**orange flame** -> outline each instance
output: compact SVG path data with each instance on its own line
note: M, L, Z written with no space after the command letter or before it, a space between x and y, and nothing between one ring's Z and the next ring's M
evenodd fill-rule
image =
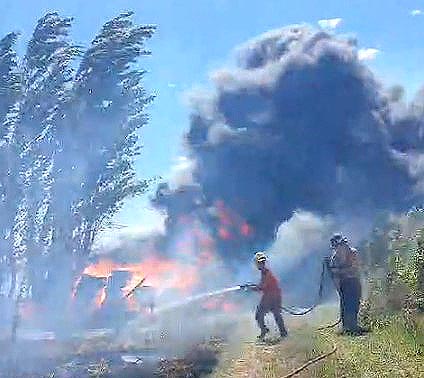
M125 264L115 263L109 260L103 260L89 266L84 270L84 274L94 277L101 278L106 278L111 277L114 271L126 271L132 273L131 280L123 290L127 293L145 276L147 276L146 284L163 288L174 288L182 290L187 290L194 286L198 280L195 267L186 265L166 259L160 259L156 257L151 257L141 263Z
M218 229L218 235L221 239L226 240L231 240L236 236L247 237L251 237L253 234L253 227L244 220L235 212L227 207L222 200L215 201L215 207L219 221L220 225Z
M76 296L78 289L82 279L82 275L78 277L74 284L71 295L72 300L74 300Z
M174 288L182 291L189 291L198 281L198 277L196 267L191 265L187 265L168 259L160 259L156 257L151 257L139 264L125 264L117 266L115 270L120 271L127 271L132 273L132 276L126 287L122 289L124 293L128 293L131 289L137 285L143 277L147 277L145 283L146 285L150 285L162 289Z
M106 258L87 266L82 273L87 276L106 279L112 277L114 272L122 271L129 272L129 279L121 289L123 298L127 303L128 308L135 311L141 309L134 294L128 295L135 286L146 276L146 280L143 285L154 287L159 290L170 289L175 289L186 293L191 291L199 281L199 268L214 262L216 257L215 250L215 241L212 236L195 217L186 216L179 219L183 231L175 242L176 249L183 262L164 257L158 257L154 250L151 250L149 257L138 263L118 263ZM107 288L100 291L95 302L100 306L104 302ZM229 216L224 223L231 224ZM76 296L77 288L73 292L72 297ZM75 286L77 287L81 279L79 278Z
M139 308L134 295L132 294L127 297L128 293L146 276L145 285L152 286L162 290L171 288L179 290L183 292L188 292L197 284L199 279L196 266L183 264L170 259L160 258L153 256L140 263L134 263L130 264L116 263L110 260L102 260L89 266L84 269L83 274L97 278L108 278L112 276L114 271L126 271L131 273L131 277L126 284L126 286L121 289L123 297L126 297L127 305L129 309L135 311ZM107 294L107 287L103 286L98 292L95 299L95 304L98 309L104 304ZM81 278L80 277L75 285L76 289ZM72 294L75 297L77 288Z
M225 228L224 227L220 227L218 231L218 233L221 239L226 240L230 240L232 237L231 233Z
M107 278L111 276L113 271L118 269L116 269L117 264L109 260L101 260L99 261L100 262L87 266L83 272L83 274L93 277L98 278Z
M251 226L247 223L246 222L242 224L240 228L240 231L243 236L247 237L251 235L252 235L253 230Z
M226 301L221 298L212 298L203 303L202 306L204 309L209 310L221 311L227 313L234 312L238 310L238 306L232 302Z
M106 286L103 286L99 291L96 297L95 302L96 308L101 308L104 303L106 299L107 295L106 288Z

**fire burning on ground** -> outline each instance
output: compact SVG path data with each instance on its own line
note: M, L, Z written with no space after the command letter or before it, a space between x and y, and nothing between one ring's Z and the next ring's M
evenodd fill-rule
M69 313L69 319L78 331L89 329L125 329L136 324L141 324L140 329L160 327L181 329L165 320L169 316L175 317L175 313L186 314L188 309L192 317L187 334L191 343L192 337L197 340L197 332L202 334L213 328L222 314L226 319L241 310L242 305L237 294L230 294L238 291L239 287L220 289L227 284L220 281L215 281L214 274L221 273L221 257L218 252L218 242L245 240L253 235L253 227L226 206L220 200L213 206L216 227L207 227L195 213L182 215L167 238L167 244L148 242L138 250L113 253L106 252L84 268L74 282L71 294L72 300ZM177 336L163 341L174 345L181 336ZM208 322L194 332L192 328L199 328L195 325L198 320ZM26 318L33 318L32 314L28 313Z
M254 228L241 217L225 205L223 201L219 200L214 203L213 208L217 225L215 238L210 230L206 230L201 221L193 214L182 215L177 222L178 231L173 244L172 258L149 247L148 256L140 262L117 262L110 257L102 258L86 267L80 277L76 280L72 294L73 300L77 296L82 277L96 278L104 281L104 285L98 289L94 299L95 307L99 309L104 305L107 300L110 282L118 272L128 272L128 279L120 288L121 297L126 299L127 307L130 311L140 310L134 295L134 290L139 284L144 279L142 286L154 287L159 293L169 289L176 290L185 296L191 294L202 282L200 271L217 261L216 244L216 236L222 240L230 240L250 238L254 235ZM217 306L226 311L231 311L231 305ZM205 308L211 307L206 304Z
M96 305L97 308L101 307L104 303L106 299L106 286L103 286L100 290L96 297L95 301Z
M131 273L131 278L125 287L121 288L124 296L142 279L146 277L145 284L162 289L173 288L185 291L193 287L198 281L197 273L195 267L177 262L169 259L154 257L150 257L141 263L133 264L117 263L110 260L102 260L85 268L83 274L97 278L110 278L114 272L127 272Z
M152 257L146 259L141 263L120 263L107 259L103 259L86 267L83 272L83 275L104 280L109 283L115 272L128 272L130 276L124 287L121 287L122 298L126 298L128 307L135 309L135 304L132 291L144 278L143 286L150 286L155 287L159 291L167 289L175 289L183 293L189 293L199 281L198 272L196 266L185 264L165 258ZM96 295L95 302L97 309L104 304L107 297L107 283L101 287ZM77 280L72 296L75 298L78 292L78 287L81 281L81 276Z

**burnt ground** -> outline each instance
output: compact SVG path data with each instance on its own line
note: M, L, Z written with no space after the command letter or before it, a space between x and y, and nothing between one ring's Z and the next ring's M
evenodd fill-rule
M63 328L57 333L44 331L37 327L23 325L18 331L18 340L12 351L10 340L7 336L11 332L0 332L0 378L107 378L143 378L154 377L185 378L197 378L209 374L218 363L218 357L222 343L210 339L211 334L224 340L234 327L233 317L226 313L220 315L210 310L195 311L192 307L188 312L184 307L178 312L174 307L171 311L164 311L156 321L146 323L144 317L125 325L126 327L95 329L74 327L72 323Z
M164 358L159 350L151 349L152 350L131 348L112 350L109 343L88 340L83 343L60 343L54 340L19 343L14 352L9 349L7 343L3 343L2 348L3 353L0 359L0 378L7 378L135 378L165 377L174 378L199 378L211 372L217 364L221 341L213 339L193 346L182 358Z

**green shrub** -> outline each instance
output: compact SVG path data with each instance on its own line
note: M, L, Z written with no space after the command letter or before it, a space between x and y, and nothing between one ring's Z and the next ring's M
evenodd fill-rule
M372 240L368 244L367 254L375 253L379 256L386 256L386 260L368 258L367 261L375 264L368 267L368 298L363 302L360 314L361 321L365 326L376 327L387 324L393 316L400 317L411 332L415 332L417 328L417 319L424 310L424 212L415 212L410 213L399 221L399 225L383 233L374 231L372 238L377 239L378 243ZM387 249L383 251L378 250L376 246Z

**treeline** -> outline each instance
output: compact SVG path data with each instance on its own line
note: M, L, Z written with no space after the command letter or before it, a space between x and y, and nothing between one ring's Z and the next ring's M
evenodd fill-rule
M15 50L18 34L10 33L0 41L0 245L1 293L13 297L18 291L19 272L24 271L32 297L40 301L53 296L57 306L62 305L56 301L69 296L74 275L79 272L99 231L110 225L111 219L127 197L137 195L146 189L148 181L135 179L134 158L140 151L138 130L149 121L144 108L153 100L142 85L145 71L137 65L138 58L149 55L144 43L154 34L155 27L151 25L136 26L131 20L132 13L122 14L105 24L86 50L69 38L72 20L51 12L38 21L23 57L19 57Z
M379 326L391 321L395 317L402 321L408 329L416 335L420 334L421 342L424 343L424 219L424 211L420 209L414 209L402 217L387 222L374 230L370 239L363 247L365 254L365 261L368 268L368 282L369 292L362 308L362 320L369 326ZM424 348L424 344L420 347Z

